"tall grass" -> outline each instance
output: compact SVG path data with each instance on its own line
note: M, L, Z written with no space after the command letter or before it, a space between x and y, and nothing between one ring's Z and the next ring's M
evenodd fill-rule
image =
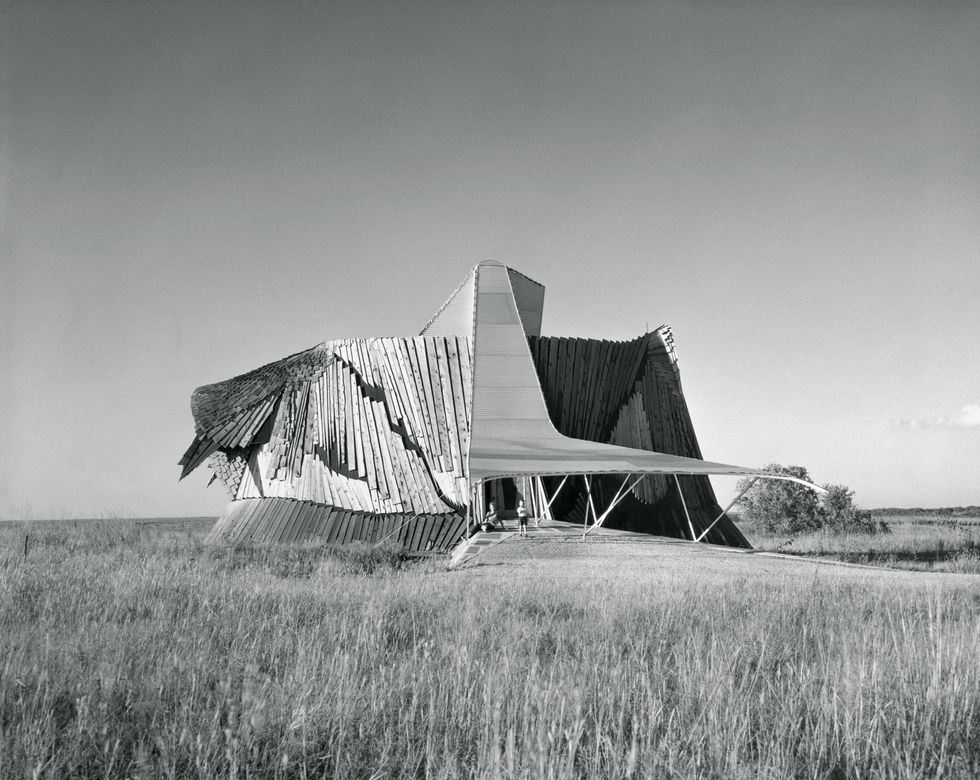
M20 533L0 533L0 776L538 777L970 777L980 771L979 597L974 586L884 587L816 580L774 585L760 579L724 580L692 574L683 580L629 579L583 569L581 580L520 577L505 566L446 573L438 562L407 564L391 551L338 554L314 547L270 550L208 548L191 535L88 540L79 533L38 543L24 559Z
M889 533L875 534L820 531L790 535L768 533L749 523L740 523L740 527L756 549L810 556L828 557L851 562L877 564L906 569L980 574L980 527L974 518L929 517L892 515L882 517L890 529Z

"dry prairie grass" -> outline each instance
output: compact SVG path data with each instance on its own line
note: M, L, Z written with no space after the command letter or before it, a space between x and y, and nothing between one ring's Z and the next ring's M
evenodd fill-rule
M519 577L505 564L452 573L433 560L407 564L397 554L299 548L266 550L206 548L197 533L139 531L123 522L99 535L52 528L38 535L25 560L19 528L0 529L0 776L279 777L971 777L980 772L980 599L974 578L891 579L885 583L702 577L696 569L678 578L608 576L583 567L580 579Z
M740 526L756 549L776 551L792 554L823 557L846 561L925 571L968 573L980 573L980 517L955 518L940 516L875 515L887 523L891 533L869 535L858 533L848 534L817 532L794 535L768 534L742 522Z

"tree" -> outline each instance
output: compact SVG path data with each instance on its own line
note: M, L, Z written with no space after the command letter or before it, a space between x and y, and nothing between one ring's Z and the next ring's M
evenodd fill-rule
M793 533L819 529L824 523L819 499L813 490L797 483L784 480L764 479L755 483L740 500L747 519L758 523L767 531L777 533ZM806 468L801 466L786 466L779 464L769 464L762 469L768 473L781 474L812 482ZM739 481L738 490L744 489L751 481L751 477Z
M747 519L757 523L770 533L796 533L824 529L850 533L886 533L890 530L884 522L873 517L871 513L856 506L853 501L854 491L843 485L828 484L823 486L826 491L821 500L813 490L801 484L784 480L758 480L740 500ZM806 467L771 464L764 467L764 471L775 474L781 474L812 482ZM752 481L751 477L739 481L738 490L742 490Z
M823 486L827 491L824 497L822 510L824 519L824 526L835 531L851 533L887 533L891 530L883 520L876 520L869 511L861 509L853 503L854 491L843 485L828 484Z

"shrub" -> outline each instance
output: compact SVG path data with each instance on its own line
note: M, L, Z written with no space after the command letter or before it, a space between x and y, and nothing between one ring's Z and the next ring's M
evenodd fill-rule
M847 533L865 533L870 534L891 532L884 520L876 520L869 511L858 508L853 502L854 491L843 485L828 484L823 487L828 491L823 497L822 513L824 529Z
M766 531L773 533L795 533L819 529L823 523L820 504L815 491L800 484L784 480L773 480L767 479L756 482L741 499L746 518L761 525ZM806 467L800 466L786 466L779 464L770 464L764 467L764 472L789 476L812 482ZM740 481L737 488L741 491L751 482L751 477Z
M854 491L844 485L824 484L826 494L819 498L814 490L800 484L784 480L760 480L748 490L741 500L746 518L771 533L797 533L824 529L845 533L886 533L890 531L886 523L873 517L871 513L856 506L853 501ZM812 482L807 469L801 466L784 466L780 464L769 464L764 469L767 473L781 474ZM738 489L742 490L752 479L748 478L739 482Z

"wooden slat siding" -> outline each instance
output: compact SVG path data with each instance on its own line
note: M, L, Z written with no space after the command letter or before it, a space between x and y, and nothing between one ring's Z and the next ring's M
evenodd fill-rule
M325 544L331 544L335 543L340 528L339 519L342 509L334 507L330 509L324 539Z
M404 522L410 518L405 517L401 519L401 526L397 534L398 545L402 547L410 547L411 538L414 530L413 526L413 522Z
M350 520L350 533L345 542L345 543L349 543L357 541L361 539L361 532L364 516L362 513L353 514Z
M609 372L614 357L617 353L618 343L604 340L601 347L599 368L596 385L594 389L594 402L596 406L596 410L592 418L591 428L588 433L591 441L606 441L611 422L616 410L609 406L610 390Z
M402 402L397 389L397 383L394 376L390 360L391 339L376 339L372 344L372 359L376 362L380 377L381 385L384 391L386 402L384 407L388 418L388 427L398 426L404 427L405 413L402 408Z
M408 546L410 550L415 551L420 550L420 542L424 528L425 516L423 515L414 520L409 524L412 528L412 532L409 538L410 540Z
M396 480L401 498L401 511L412 511L416 500L422 498L422 488L415 483L415 474L412 463L414 459L405 448L402 438L396 434L389 432L390 451L393 459L392 467L395 473Z
M457 343L457 348L459 359L462 383L461 387L466 411L467 441L469 440L469 433L472 415L472 338L458 338Z
M587 426L587 415L592 399L590 392L591 381L597 368L596 361L598 342L594 340L581 340L580 345L581 358L580 363L580 376L577 381L579 396L576 406L575 418L578 431L584 431Z
M427 385L421 367L418 343L421 339L414 338L405 340L406 355L416 388L418 407L420 412L422 425L419 431L420 443L425 451L431 455L438 455L439 446L438 437L433 434L435 427L432 417L430 398L432 392L427 390ZM424 362L424 346L421 346L422 358Z
M239 505L235 508L233 518L224 535L225 539L229 541L236 541L241 538L244 529L249 522L251 517L257 509L258 500L254 499L246 499L246 500L234 502Z
M576 390L575 386L577 349L578 339L568 338L566 348L566 368L563 387L565 400L563 417L565 426L572 430L574 425L573 414L573 407Z
M418 551L426 551L431 549L430 542L431 537L435 528L436 522L433 516L427 515L424 520L422 532L419 542Z
M343 406L340 385L340 363L336 361L331 365L329 391L330 401L333 411L329 421L331 444L331 468L335 470L341 470L341 464L345 462L345 457L347 437L346 430L346 419Z
M299 500L281 499L288 504L279 537L277 541L286 542L302 541L305 537L304 529L310 515L310 503Z
M350 510L344 510L339 515L336 521L338 526L337 534L335 540L335 544L345 544L349 543L352 526L352 520L353 512Z
M355 529L356 513L352 512L346 513L343 535L340 542L343 544L349 544L353 539Z
M337 534L334 538L334 544L346 544L349 538L350 528L351 510L345 509L338 513L334 521L337 525Z
M452 465L452 453L449 442L448 425L442 391L440 374L434 339L426 338L424 340L429 379L432 392L432 400L437 430L437 434L440 445L440 452L438 458L441 472L451 471Z
M376 544L382 537L381 531L386 518L391 517L391 514L370 514L365 517L365 522L362 531L362 540L371 544Z
M253 499L255 502L253 511L249 513L245 522L240 522L236 527L231 540L235 542L247 542L249 535L254 523L258 522L263 513L262 500L257 499Z
M255 527L252 534L253 541L257 544L264 544L277 541L274 537L274 531L287 521L296 502L286 499L278 498L274 499L268 499L263 508L264 512L263 522Z
M247 523L250 516L255 510L254 501L253 499L238 500L234 503L239 504L231 521L227 528L223 533L220 540L229 543L237 542L241 535L241 528Z
M409 345L404 341L399 341L393 345L393 357L398 368L400 382L398 390L407 414L406 423L410 434L415 443L426 447L426 440L424 435L425 421L422 412L419 399L419 390L409 356Z
M383 404L371 401L368 405L373 418L373 427L372 434L375 438L375 445L380 464L379 480L379 488L384 496L394 505L401 504L401 493L397 483L396 471L393 465L390 449L389 434L390 430L387 426L387 421Z
M551 418L556 427L560 411L558 400L560 396L557 383L560 342L558 338L554 337L547 338L548 362L548 390L546 396L547 406Z
M459 538L465 531L465 527L466 523L465 518L457 515L447 515L443 524L443 530L437 538L437 549L443 550L451 547L456 544Z
M347 391L350 405L353 424L353 436L355 457L354 468L358 479L367 480L368 471L367 464L369 455L365 450L364 423L362 419L362 399L356 385L356 379L349 366L346 373L347 381ZM369 488L371 483L368 481Z
M411 361L411 366L418 390L420 407L423 416L424 426L424 443L423 448L432 456L437 456L439 452L438 436L434 434L437 426L434 420L425 354L424 343L421 339L414 338L407 342L410 348L409 356Z
M300 514L302 525L297 537L297 541L307 541L317 538L317 529L320 515L319 510L319 505L310 501L302 501L301 504Z
M608 408L619 409L629 396L629 389L632 383L632 377L630 369L632 362L632 356L636 347L634 342L621 342L616 345L613 372L609 383L606 401Z
M345 509L360 509L361 507L357 494L348 480L344 479L336 483L345 499L341 506Z
M558 360L555 369L555 415L554 422L559 431L564 431L565 419L565 400L566 396L565 387L565 376L568 365L567 355L568 351L568 339L563 337L558 339Z
M567 366L564 389L566 398L564 424L570 430L574 430L575 422L575 409L578 397L577 381L580 372L578 364L580 339L575 338L568 339Z
M318 440L321 448L327 455L327 464L331 461L329 454L331 445L329 425L332 416L328 390L329 374L325 371L316 382L316 399L320 412L317 419L318 427Z
M374 543L379 544L383 543L386 545L392 543L393 540L389 537L397 526L397 519L400 515L389 514L378 516L378 524L375 531L375 536Z
M375 501L388 495L384 474L383 463L379 449L380 443L373 409L374 403L367 397L361 395L359 406L359 412L361 416L361 434L366 461L367 481Z
M595 395L600 377L601 360L603 340L590 339L587 343L586 350L586 370L583 378L582 395L579 407L578 438L584 438L592 431L594 418L597 412Z
M548 363L548 382L549 392L547 404L551 418L556 427L559 423L560 413L560 389L559 385L560 361L560 339L550 337L547 341Z
M326 509L322 504L311 503L309 510L311 520L307 538L311 540L321 541L324 527L325 527Z
M555 415L553 422L559 431L563 431L564 409L565 396L564 385L565 374L567 366L566 356L567 350L567 339L563 337L558 339L555 379L554 385L555 401Z
M572 353L570 406L569 411L569 422L573 430L578 430L581 424L579 413L581 406L583 391L583 379L588 369L588 358L587 354L588 344L586 340L575 338L573 342Z
M372 543L374 538L378 515L374 514L368 514L363 517L358 539L363 542Z
M348 519L350 515L350 510L339 510L333 520L335 532L332 536L331 543L339 545L344 543L344 538L347 532Z
M384 463L386 480L390 498L394 506L401 508L410 498L404 478L404 470L397 453L402 450L404 446L400 436L394 433L390 427L388 417L383 404L374 404L382 457Z
M547 397L548 401L547 407L549 410L552 421L557 425L558 411L556 400L558 396L557 379L559 352L559 343L557 339L550 337L547 341L548 363L548 393Z
M245 542L249 540L254 528L262 522L264 515L265 499L253 499L254 503L252 509L236 529L234 540L240 542Z
M275 541L284 542L290 542L295 540L297 535L297 530L300 523L300 508L303 502L295 501L290 503L296 504L293 510L285 514L276 529L275 537Z
M276 534L295 516L299 502L288 498L268 499L262 525L256 527L253 537L254 541L259 544L265 544L279 541L281 537Z
M227 538L242 514L246 508L241 501L231 501L223 513L209 531L205 539L207 543L222 541Z
M431 352L434 357L435 377L437 384L436 402L441 411L441 418L444 424L446 471L455 471L457 466L461 461L456 430L455 406L452 396L451 380L449 370L445 337L430 338L429 344Z
M356 426L354 418L353 401L350 392L350 376L346 367L341 364L339 374L339 384L340 396L344 414L345 436L345 450L342 465L347 471L356 472L357 457L356 438Z
M452 514L448 515L444 515L440 530L435 539L435 548L440 550L445 549L454 545L459 536L461 536L464 530L461 525L465 525L465 518L461 518L457 515Z
M601 374L603 353L606 342L602 340L590 340L590 364L585 386L584 401L581 416L581 422L583 434L592 434L595 427L594 422L599 412L596 397L602 378Z
M447 424L447 437L452 459L450 470L457 475L462 473L465 450L461 449L460 438L460 422L463 412L461 408L457 411L456 401L454 393L454 384L458 384L458 376L454 377L452 370L451 363L456 362L455 354L451 357L447 338L438 338L435 343L442 395L442 402Z
M349 368L345 371L347 384L346 390L351 410L351 415L353 427L352 431L355 455L353 469L359 479L366 479L367 475L366 460L367 456L364 450L363 424L361 418L361 398L356 386L356 380Z
M578 339L570 338L566 340L566 360L563 384L564 403L563 408L563 424L569 431L574 430L573 407L576 395L575 380L577 371L576 363Z
M407 431L410 435L414 436L415 423L412 412L406 402L408 385L404 383L404 377L400 355L400 349L395 339L387 339L384 354L385 365L389 376L389 389L397 404L397 423Z
M432 514L428 516L428 521L426 525L426 533L424 538L421 543L421 550L430 550L434 548L437 536L442 527L442 516L437 514Z
M429 514L426 526L426 532L421 543L421 550L430 550L434 547L437 536L442 527L442 516L435 514Z

